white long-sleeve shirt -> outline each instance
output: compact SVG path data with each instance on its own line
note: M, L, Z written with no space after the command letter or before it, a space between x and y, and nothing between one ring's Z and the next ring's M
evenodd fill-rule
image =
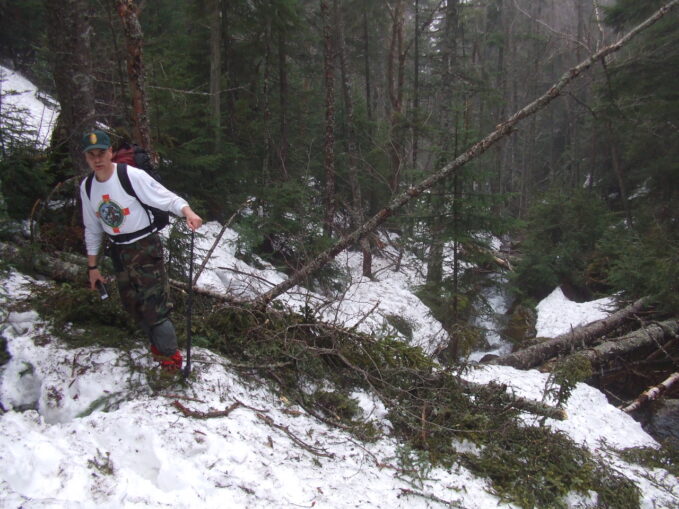
M82 204L83 220L85 228L85 242L88 255L98 255L105 233L113 237L119 234L133 233L149 226L151 222L147 213L138 200L125 191L119 179L116 167L110 178L104 182L99 182L96 178L92 179L90 198L88 199L86 189L86 178L81 182L80 189ZM186 201L160 184L144 171L128 165L127 170L130 181L140 201L150 206L173 213L178 216L182 216L182 209L189 205ZM136 238L125 243L130 243L140 239Z

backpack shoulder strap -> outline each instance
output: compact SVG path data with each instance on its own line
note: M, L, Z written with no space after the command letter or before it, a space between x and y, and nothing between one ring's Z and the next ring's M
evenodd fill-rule
M124 190L130 195L134 197L138 201L143 204L139 199L130 181L127 169L127 164L123 163L117 163L117 171L118 177Z
M91 193L92 183L94 175L94 172L91 172L86 178L85 184L85 188L88 199L91 199Z

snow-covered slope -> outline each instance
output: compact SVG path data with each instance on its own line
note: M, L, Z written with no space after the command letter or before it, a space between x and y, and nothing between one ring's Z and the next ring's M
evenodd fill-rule
M494 496L487 481L460 467L450 470L434 468L420 486L414 487L397 471L398 444L387 436L375 444L360 443L349 434L328 427L253 380L240 378L226 360L200 348L194 352L194 380L186 389L176 388L153 395L145 373L150 361L143 347L127 356L121 350L96 348L67 349L49 334L34 311L7 314L6 307L10 295L20 295L25 277L15 272L1 282L2 333L12 358L0 371L0 402L6 411L0 417L0 507L125 507L248 508L293 507L352 508L356 507L391 508L459 507L470 508L509 507ZM608 459L621 472L638 483L643 495L643 507L676 507L679 502L679 483L662 470L651 471L628 465L601 449L601 439L614 447L657 446L632 418L608 404L601 392L581 383L567 404L568 420L547 422ZM468 378L483 383L494 379L508 384L519 395L540 400L546 381L546 374L496 366L473 369ZM389 428L381 403L362 393L352 395L360 401L366 419L376 420L385 429ZM592 507L593 502L572 495L568 501L569 507ZM187 416L187 412L203 412L214 417L202 418ZM204 279L223 281L209 269ZM385 300L384 292L366 298ZM376 292L383 292L381 285L374 286Z
M58 114L58 108L55 101L44 94L40 94L36 86L20 74L0 65L0 89L2 96L3 117L8 116L21 121L24 132L30 137L27 141L35 142L36 146L44 148L48 145L52 131L56 123Z

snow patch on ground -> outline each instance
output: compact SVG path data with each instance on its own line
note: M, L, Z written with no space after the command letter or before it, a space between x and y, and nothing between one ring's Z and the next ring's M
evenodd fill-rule
M573 302L564 295L562 289L557 287L551 294L540 302L536 307L538 314L536 327L537 331L537 337L555 337L561 334L568 332L573 328L607 317L615 307L614 299L607 297L584 303Z
M30 131L33 136L30 141L34 141L38 147L43 148L47 147L57 120L59 110L56 102L45 94L40 94L36 86L20 74L0 65L0 90L2 94L2 101L3 115L10 115L21 119L25 131Z
M12 296L22 292L27 278L15 273L0 281L1 332L13 357L0 370L0 402L6 411L0 417L0 498L2 507L115 508L119 507L246 508L294 507L345 508L427 508L456 506L472 509L513 506L499 502L485 479L478 478L462 467L432 469L416 487L396 470L399 445L388 436L374 443L363 443L337 429L330 428L279 396L259 380L239 377L225 359L201 348L193 350L193 380L189 386L154 393L149 387L149 359L143 346L127 354L114 349L92 348L68 349L49 334L38 316L33 311L7 313L6 306ZM547 420L546 424L565 433L613 463L619 471L636 481L642 492L644 508L675 507L679 504L679 482L662 470L648 470L622 462L604 448L603 441L614 447L658 446L628 415L609 405L601 392L580 383L566 405L567 421ZM486 366L471 370L465 377L480 384L495 380L506 384L515 394L540 401L548 375L499 366ZM352 394L368 419L379 422L384 431L390 430L383 402L360 390ZM595 507L595 499L574 494L566 499L569 507ZM185 416L181 408L208 414L225 410L238 404L228 415L204 419ZM460 441L459 450L474 451L474 445Z

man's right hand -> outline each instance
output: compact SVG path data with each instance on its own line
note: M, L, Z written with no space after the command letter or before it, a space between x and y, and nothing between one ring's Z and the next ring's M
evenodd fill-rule
M97 281L101 281L102 283L106 283L106 280L102 275L98 269L94 269L92 270L88 270L88 274L90 286L92 290L97 290L96 285Z

